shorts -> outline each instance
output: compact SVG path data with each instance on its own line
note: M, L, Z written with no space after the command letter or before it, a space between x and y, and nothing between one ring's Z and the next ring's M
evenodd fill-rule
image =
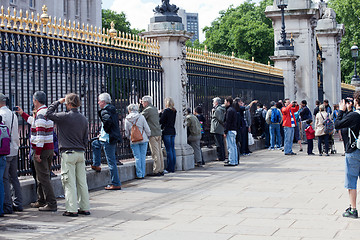
M345 154L346 165L345 168L345 188L348 189L357 189L357 181L360 175L360 150L358 149L354 151L354 152Z

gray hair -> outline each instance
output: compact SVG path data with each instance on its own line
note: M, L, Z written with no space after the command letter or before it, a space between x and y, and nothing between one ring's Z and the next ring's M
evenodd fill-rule
M143 102L147 102L152 105L153 104L153 100L151 96L147 95L145 96L143 96L142 99Z
M139 106L136 104L130 104L127 108L129 112L138 112L139 110Z
M319 111L325 111L325 105L321 104L319 107Z
M36 91L33 95L33 99L38 101L38 102L42 104L46 104L46 100L47 101L45 92L41 91Z
M276 102L275 104L275 101L271 101L270 104L270 106L275 106Z
M217 97L213 98L213 101L215 101L219 104L221 104L221 98Z
M104 101L105 103L110 104L112 100L111 101L111 97L110 94L106 93L101 93L98 97L98 98L100 101Z

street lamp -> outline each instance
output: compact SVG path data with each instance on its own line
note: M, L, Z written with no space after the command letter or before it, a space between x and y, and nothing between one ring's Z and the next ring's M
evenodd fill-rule
M354 60L354 74L352 78L351 84L355 86L356 87L360 87L360 80L358 74L357 76L356 63L358 56L358 46L357 46L354 44L351 48L351 53L352 57Z
M292 50L295 48L292 46L290 41L286 39L285 22L284 13L284 9L287 8L288 4L288 0L276 0L277 7L282 10L281 11L282 16L281 38L277 43L279 51L280 50Z

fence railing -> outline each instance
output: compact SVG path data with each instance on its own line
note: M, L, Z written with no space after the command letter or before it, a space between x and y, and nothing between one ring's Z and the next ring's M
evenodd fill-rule
M160 65L159 44L155 41L122 33L118 34L113 28L109 30L103 30L87 26L83 24L53 19L46 14L46 7L43 7L44 14L35 17L33 13L25 13L7 10L7 15L1 7L0 21L0 74L3 80L0 86L0 92L4 93L9 96L9 107L20 105L26 113L32 114L32 94L36 91L41 90L47 93L49 104L70 92L79 94L82 104L80 110L89 120L90 138L96 136L100 125L97 113L99 109L97 102L97 96L103 92L109 92L117 109L121 125L126 114L126 107L131 103L137 103L143 95L152 95L156 106L162 109L162 70ZM29 126L20 118L20 132L21 144L19 154L19 173L23 175L30 173L29 156ZM118 144L117 151L118 159L132 157L129 141L125 140L122 144ZM58 169L60 165L59 159L54 159L53 168ZM90 146L86 152L87 164L91 159Z

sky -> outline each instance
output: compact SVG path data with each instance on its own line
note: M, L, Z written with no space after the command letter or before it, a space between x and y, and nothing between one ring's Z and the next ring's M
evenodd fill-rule
M143 29L148 30L148 25L150 22L150 18L154 16L153 10L156 6L161 4L161 0L102 0L102 9L110 9L119 12L123 11L126 15L128 20L131 24L131 28ZM200 42L204 41L205 37L202 31L205 26L210 26L211 22L215 20L219 15L219 11L227 9L230 5L238 6L246 0L170 0L170 3L176 5L181 8L185 9L186 12L194 12L199 14L200 38ZM259 0L253 0L256 3L261 1Z
M153 10L157 5L161 5L161 0L102 0L102 9L110 9L119 12L123 11L126 15L128 20L131 24L131 28L135 28L148 30L148 25L150 22L150 18L154 16ZM199 13L199 25L201 30L206 26L210 26L211 22L216 19L219 15L219 11L227 9L232 3L236 7L246 0L170 0L170 3L176 5L180 8L184 8L186 12L192 12ZM201 42L205 40L205 36L200 29L200 40ZM253 0L253 2L258 2L261 0Z

